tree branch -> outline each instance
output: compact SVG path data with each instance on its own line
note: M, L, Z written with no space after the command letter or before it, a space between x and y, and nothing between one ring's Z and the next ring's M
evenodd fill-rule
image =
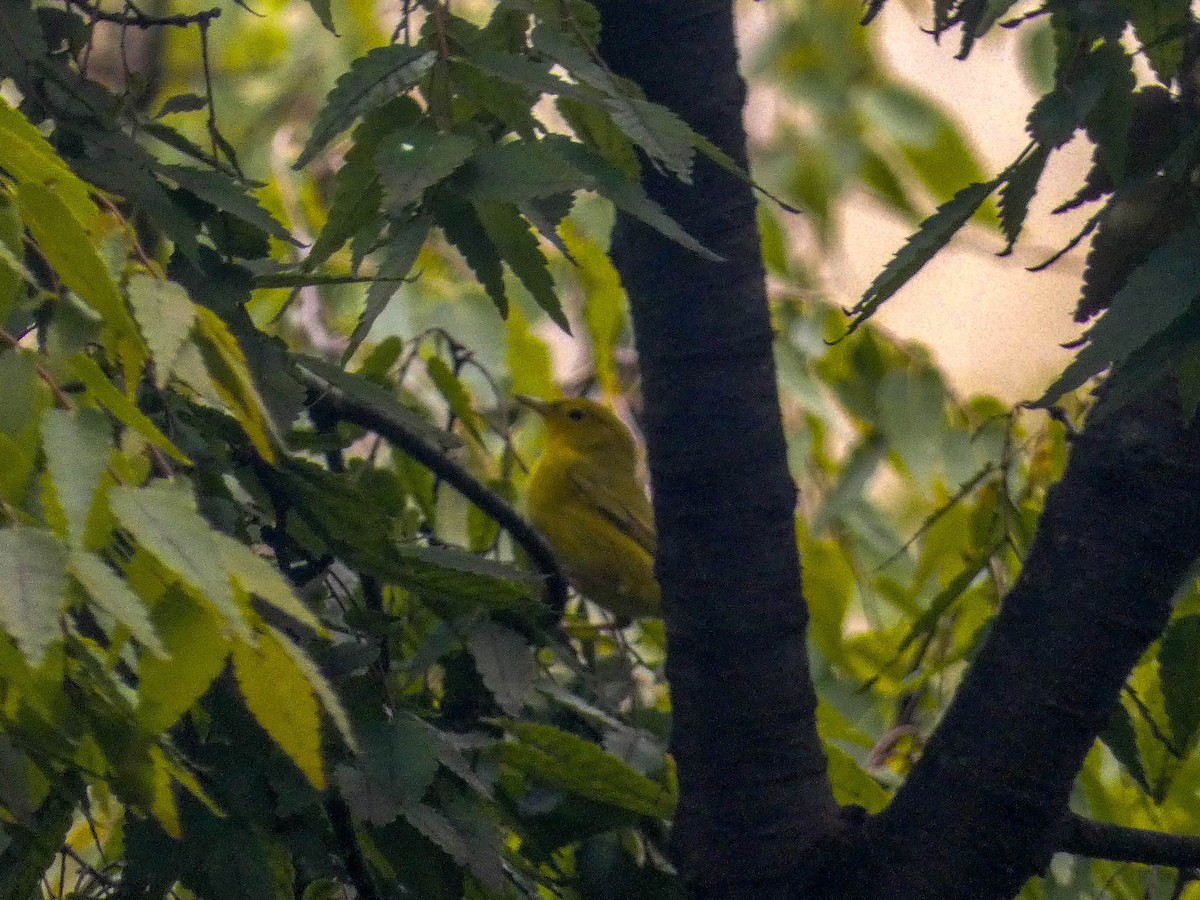
M1054 843L1054 850L1092 858L1184 869L1200 868L1200 836L1171 834L1098 822L1070 813L1060 824Z
M568 581L548 543L508 501L482 483L466 468L447 456L442 450L378 407L361 402L327 381L299 366L294 374L310 389L312 406L321 415L337 420L349 422L376 433L439 476L501 526L525 552L543 578L545 601L561 616L568 599Z
M216 7L190 14L181 14L160 16L143 13L131 3L126 2L126 10L122 12L110 12L87 0L64 0L66 5L76 8L92 19L127 26L146 28L161 26L188 27L195 25L203 26L222 15L222 10Z
M1168 622L1173 594L1200 552L1200 423L1184 423L1174 383L1166 382L1119 409L1092 415L1076 440L1063 479L1050 491L1025 568L1003 604L989 637L912 774L887 809L867 824L857 896L885 900L925 896L951 900L987 900L1012 897L1029 877L1043 870L1054 850L1061 815L1083 760L1109 719L1130 670Z

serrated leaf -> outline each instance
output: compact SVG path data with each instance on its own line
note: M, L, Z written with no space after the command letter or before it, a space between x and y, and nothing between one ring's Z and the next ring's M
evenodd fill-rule
M1113 183L1119 184L1125 177L1128 159L1132 149L1130 145L1130 131L1137 80L1133 70L1133 56L1121 51L1118 62L1114 63L1104 93L1084 119L1087 135L1095 145L1095 158L1105 168Z
M111 273L98 252L92 238L55 192L42 184L30 181L18 184L17 197L23 220L46 258L66 287L75 292L111 325L121 332L137 332Z
M368 147L357 143L347 154L345 163L335 176L333 197L327 219L304 262L304 269L309 272L324 263L347 242L362 225L377 214L382 198L382 189L374 163L373 143Z
M503 891L506 882L504 866L496 850L496 840L481 840L479 835L461 830L450 820L428 804L421 803L407 806L402 810L405 819L425 837L443 850L461 866L472 873L488 891L495 895Z
M1189 0L1122 0L1121 5L1127 13L1136 38L1139 51L1144 54L1160 83L1169 86L1178 73L1184 54L1184 39L1192 25L1191 6Z
M425 190L451 175L470 157L476 146L475 141L466 135L452 132L440 133L428 126L417 125L398 129L383 138L376 151L376 167L383 186L385 201L393 214L400 214L410 205L420 200Z
M889 262L875 279L858 302L849 312L855 317L850 324L849 332L853 332L933 258L966 223L999 184L998 179L990 182L974 184L965 188L928 218Z
M1200 616L1186 616L1173 620L1163 637L1158 654L1159 671L1165 707L1177 750L1185 753L1189 751L1200 727Z
M325 776L320 743L320 712L318 703L309 681L271 630L264 628L257 631L255 644L240 640L234 640L232 654L235 678L250 711L275 742L297 765L317 790L325 790Z
M543 139L511 141L482 149L471 158L456 181L463 194L476 202L508 203L519 204L536 199L570 193L588 187L589 181L585 174L577 170L561 153L562 144Z
M253 197L247 193L243 185L233 178L221 172L164 164L157 167L164 176L216 208L235 217L253 228L287 242L298 243L285 228Z
M439 744L433 732L423 723L406 713L400 713L391 721L374 723L362 729L361 751L355 766L337 766L337 779L348 804L357 817L377 825L384 825L396 818L405 806L418 803L432 784L439 767Z
M155 361L155 382L161 390L169 381L173 365L195 322L195 308L183 287L176 283L138 273L130 278L127 291L134 315Z
M374 49L352 62L348 71L339 77L316 118L310 139L294 165L296 169L303 168L326 146L363 114L411 88L436 60L436 52L397 44Z
M508 313L508 301L504 287L502 258L480 220L475 206L456 197L445 196L440 199L436 210L437 220L447 240L462 256L503 316Z
M76 549L71 551L69 563L70 574L79 582L95 604L126 628L135 639L158 657L165 659L170 655L154 628L145 600L136 594L125 580L119 577L99 556L84 550Z
M76 355L68 364L69 370L86 388L90 397L99 405L107 409L117 419L176 460L186 465L192 465L191 460L185 455L112 383L92 358L81 353Z
M594 190L614 204L620 211L642 222L676 243L709 261L722 261L720 257L688 234L653 201L647 196L639 183L632 181L588 147L561 137L551 136L542 141L555 147L564 160L588 177L584 187Z
M66 164L36 127L5 99L0 97L0 166L20 184L34 183L45 186L53 185L55 194L74 220L86 229L92 227L100 211L91 198L89 188Z
M421 215L404 222L394 221L382 261L374 279L368 289L364 309L343 353L343 362L348 361L370 332L371 327L410 272L424 245L432 224L429 216Z
M273 631L274 635L299 669L304 674L321 705L337 729L347 747L354 753L359 753L360 747L348 715L337 693L313 660L306 652L281 632Z
M546 258L528 224L515 207L507 204L476 203L475 208L480 224L500 256L529 292L539 307L543 309L559 327L570 334L570 327L556 292Z
M276 458L274 446L276 440L272 423L259 394L242 348L222 319L206 307L195 305L196 321L194 332L213 386L218 392L227 408L231 411L265 461L274 462Z
M1143 789L1148 794L1154 794L1151 786L1139 751L1134 724L1128 712L1119 701L1114 708L1113 713L1106 728L1098 735L1098 739L1106 746L1117 760Z
M1105 312L1085 334L1086 344L1034 406L1048 407L1065 393L1082 385L1086 380L1113 365L1123 362L1188 311L1200 291L1200 256L1194 251L1200 240L1200 225L1192 224L1178 232L1152 251L1144 263L1132 272Z
M147 550L213 606L234 632L244 640L251 640L251 632L235 599L214 532L198 512L195 499L188 486L159 480L141 488L116 486L109 493L110 506L119 523Z
M222 561L222 567L241 588L298 622L320 633L325 631L317 617L296 595L291 585L275 565L260 556L244 544L226 535L213 531L210 538L215 542Z
M1128 69L1128 59L1118 41L1106 41L1086 55L1078 65L1069 67L1067 77L1059 80L1053 91L1039 99L1029 113L1027 131L1041 146L1053 149L1065 144L1083 124L1085 120L1108 90L1112 79Z
M14 640L30 666L37 667L42 663L49 648L62 639L62 627L58 616L66 598L66 570L67 548L49 532L25 527L0 530L0 625Z
M999 213L1001 229L1007 241L1006 245L1000 255L1009 255L1021 232L1028 212L1030 202L1035 194L1040 179L1050 155L1050 149L1038 146L1010 170L999 193Z
M138 665L138 722L152 734L167 730L201 697L224 668L230 649L228 640L221 632L218 620L209 610L181 592L173 592L161 600L152 612L151 618L170 659L143 654Z
M48 408L41 417L42 442L47 468L57 501L65 514L71 543L82 545L90 511L103 473L108 465L113 446L110 426L104 415L95 410L84 409L74 412Z
M575 265L573 271L584 291L584 321L591 341L593 362L597 380L605 391L615 395L621 391L616 354L620 338L627 326L627 298L619 276L610 258L600 245L585 236L569 221L561 229L563 240Z
M169 97L162 105L154 118L161 118L171 114L196 111L207 109L208 101L206 97L190 93L181 93Z
M668 788L646 777L594 743L549 725L530 722L504 721L503 727L519 740L502 742L497 749L504 764L561 790L657 819L671 818L677 799Z
M500 708L509 716L520 716L538 673L533 651L519 634L488 619L473 629L467 640L467 646L474 659L476 668L484 684L492 694Z

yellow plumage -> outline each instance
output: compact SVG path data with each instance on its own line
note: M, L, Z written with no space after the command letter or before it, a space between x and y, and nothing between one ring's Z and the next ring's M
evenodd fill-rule
M627 427L609 408L583 397L549 401L518 397L521 402L538 412L547 424L547 447L529 475L528 508L531 521L551 544L566 572L581 593L621 617L634 618L661 615L660 591L652 569L657 540L651 508L637 474L637 447Z

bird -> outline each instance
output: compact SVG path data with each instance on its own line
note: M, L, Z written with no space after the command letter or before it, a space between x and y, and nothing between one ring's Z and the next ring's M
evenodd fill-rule
M661 594L653 569L657 539L651 506L637 473L637 445L630 431L611 409L586 397L543 400L518 394L516 399L540 415L546 424L547 438L545 450L532 467L527 484L527 508L530 521L546 538L574 587L622 620L661 616Z

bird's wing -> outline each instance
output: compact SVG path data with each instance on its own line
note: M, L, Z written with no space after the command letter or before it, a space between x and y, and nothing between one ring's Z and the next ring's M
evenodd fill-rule
M569 474L578 491L592 502L601 516L653 556L656 550L657 541L651 506L640 486L631 481L625 491L615 488L604 479L589 471L577 468Z

